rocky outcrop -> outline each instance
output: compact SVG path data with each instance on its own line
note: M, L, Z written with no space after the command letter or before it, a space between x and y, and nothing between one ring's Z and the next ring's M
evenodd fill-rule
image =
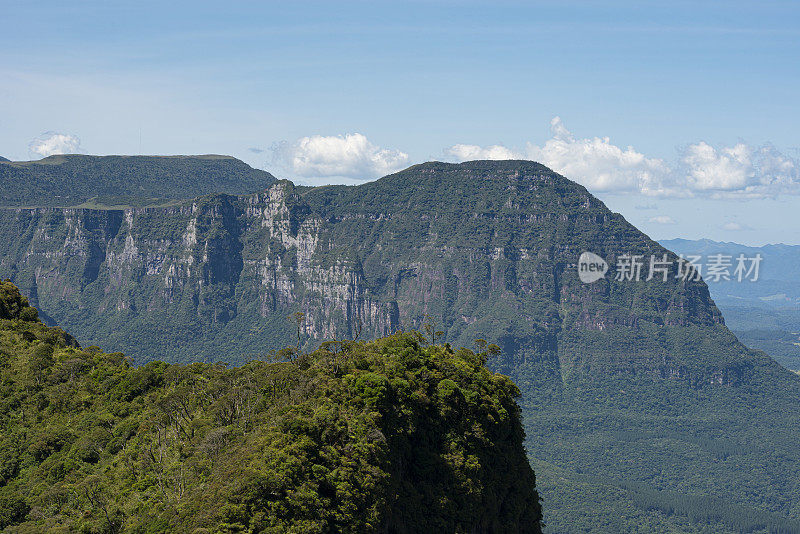
M357 255L337 257L323 239L326 223L310 211L288 182L280 182L264 193L241 197L216 195L174 207L109 210L42 208L5 210L0 217L5 248L0 257L0 273L11 277L36 299L35 304L59 320L70 323L75 309L102 322L108 315L121 314L129 319L159 310L201 328L224 328L238 318L248 323L246 333L278 315L282 323L289 312L302 309L307 315L302 328L306 338L321 339L352 335L359 328L370 335L393 333L399 326L398 304L372 295ZM149 358L148 345L128 345L121 348L141 361ZM84 339L92 341L102 333L75 324ZM280 328L278 339L270 339L270 347L288 342L288 328ZM162 338L158 332L150 332L154 340ZM234 352L225 358L243 358Z
M476 337L500 343L505 357L496 366L512 375L529 365L562 382L577 370L610 373L642 372L665 379L696 377L701 382L732 384L742 374L714 364L707 368L694 361L663 362L675 357L671 344L649 342L649 332L693 327L712 328L723 324L703 282L619 282L609 279L583 285L576 276L576 257L589 248L611 261L622 253L667 253L577 185L531 162L479 163L459 165L425 164L363 186L299 189L283 180L262 193L243 196L214 195L171 206L116 210L41 208L4 210L0 216L0 274L13 278L46 314L92 343L118 339L117 348L142 361L170 352L175 360L211 359L246 360L297 336L286 316L298 310L307 314L300 331L303 342L356 336L377 337L400 329L419 327L424 316L431 315L450 342L469 346ZM617 345L605 343L611 333L622 340ZM586 348L601 343L604 349L590 354Z

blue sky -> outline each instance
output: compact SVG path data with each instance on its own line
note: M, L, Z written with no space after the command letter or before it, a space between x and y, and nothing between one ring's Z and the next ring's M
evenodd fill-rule
M0 38L0 156L26 160L59 151L111 154L227 153L301 183L357 183L414 163L434 159L455 161L475 157L521 157L538 159L578 181L655 238L704 237L756 244L766 242L800 243L800 104L800 5L796 2L515 2L276 2L272 3L22 2L5 0Z

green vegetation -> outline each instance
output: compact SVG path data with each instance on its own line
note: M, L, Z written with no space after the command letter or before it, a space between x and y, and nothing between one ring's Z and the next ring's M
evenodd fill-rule
M399 330L419 329L453 346L499 346L503 351L488 363L519 386L527 450L542 473L545 522L553 532L666 532L791 531L800 515L800 381L763 354L743 346L728 330L704 283L676 279L624 282L607 278L589 285L579 282L574 264L583 251L592 251L614 264L620 253L676 257L607 208L582 187L531 161L449 163L430 162L356 187L295 188L290 182L277 182L268 193L235 197L220 194L166 207L117 211L44 209L0 213L0 273L15 280L48 321L62 325L85 345L96 344L123 351L141 365L158 358L174 363L227 361L234 365L265 358L264 347L292 345L308 351L330 338L379 338ZM306 313L300 332L286 316Z
M46 327L13 285L0 282L0 524L8 532L482 532L540 532L541 512L533 473L524 454L516 388L508 378L489 372L484 365L489 353L429 344L419 333L398 334L371 342L328 342L311 354L297 354L295 347L273 355L274 364L256 360L232 370L221 364L170 365L157 361L134 369L122 354L80 347L59 329ZM277 361L292 353L292 363Z
M783 330L761 329L753 329L749 330L735 330L734 332L740 341L749 347L764 351L772 357L779 363L788 369L796 371L800 369L800 332L795 331L793 332Z
M261 191L274 182L275 178L267 172L252 168L237 159L225 156L107 156L61 155L28 162L10 162L0 165L0 207L39 206L79 206L106 209L110 207L163 205L176 200L189 199L213 193L245 194Z
M537 485L553 500L546 503L562 512L547 521L547 532L610 532L650 534L655 533L758 533L794 533L800 531L800 522L747 506L731 505L722 499L701 495L688 495L676 492L655 490L651 486L572 472L538 460L531 460L537 474Z

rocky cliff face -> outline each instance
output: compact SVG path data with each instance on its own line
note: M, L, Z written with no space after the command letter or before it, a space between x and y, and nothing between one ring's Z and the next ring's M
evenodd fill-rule
M728 331L703 282L678 278L676 257L609 210L582 187L533 162L427 163L358 187L299 188L283 180L261 193L242 196L213 195L165 207L108 210L43 208L0 211L0 277L10 277L44 314L75 334L83 344L98 344L146 360L242 362L297 340L295 327L286 316L302 310L301 342L310 348L329 338L375 337L421 325L423 315L430 315L451 345L471 346L478 337L500 345L503 353L489 365L512 377L521 389L528 448L544 466L539 468L547 482L548 464L562 468L551 490L552 524L571 525L574 499L556 504L568 473L602 475L620 492L615 480L632 480L653 488L719 496L736 506L753 505L791 516L796 484L780 473L800 471L800 456L783 445L794 441L800 416L798 380L761 353L749 351ZM576 262L588 250L614 265L626 254L670 259L667 277L639 281L615 280L613 271L591 285L580 282ZM738 477L750 466L760 474L746 484ZM620 511L598 507L585 513L608 516ZM716 450L734 451L730 460L720 461ZM580 479L582 492L600 491Z
M3 248L0 258L0 273L17 281L48 317L77 326L85 343L95 343L117 330L120 339L133 339L119 347L142 362L168 350L182 359L222 359L243 361L289 341L292 328L285 316L300 309L308 315L302 327L305 338L321 339L351 335L360 326L366 335L383 335L395 331L399 325L398 305L372 294L357 254L331 254L326 221L310 211L291 183L282 181L263 193L239 197L217 195L170 207L108 210L46 208L5 210L0 215ZM231 336L245 335L237 347L221 354L222 345L206 348L216 334L228 330ZM176 331L173 345L157 347L164 341L163 330L184 327L201 336L195 340ZM149 320L155 313L161 320Z
M92 344L116 335L119 348L142 362L166 350L183 360L221 358L240 361L256 356L266 347L290 341L292 328L285 315L296 310L307 314L301 331L310 340L361 335L376 337L403 328L418 327L424 314L433 316L449 341L467 345L482 337L500 342L506 356L501 366L510 372L522 365L550 362L548 371L567 375L577 366L600 366L619 373L634 365L664 377L689 376L687 362L675 362L663 347L632 355L627 345L602 361L566 348L610 331L645 331L649 328L710 327L723 322L701 282L629 283L604 280L588 286L577 281L575 263L581 251L590 249L608 258L625 253L665 252L578 186L533 163L489 167L427 164L364 186L298 190L289 182L279 182L263 193L239 197L216 195L169 207L110 210L44 208L4 210L0 216L0 272L17 282L44 312ZM220 335L235 346L220 343Z

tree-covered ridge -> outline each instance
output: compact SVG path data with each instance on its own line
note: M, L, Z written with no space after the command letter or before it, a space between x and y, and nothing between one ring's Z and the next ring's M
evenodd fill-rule
M157 205L215 193L240 194L256 193L270 186L276 179L267 172L252 168L243 162L232 157L212 155L198 156L110 156L60 155L29 162L6 162L0 166L0 207L73 206L84 205L88 207L131 206Z
M155 359L178 362L263 359L263 348L298 342L308 350L327 338L378 337L417 326L424 315L432 316L446 343L469 346L479 337L500 345L503 353L489 364L519 385L527 448L536 462L550 532L634 532L685 532L777 531L800 520L800 379L762 354L747 350L728 330L704 282L676 279L629 282L608 277L589 285L580 282L575 264L582 251L592 251L612 263L622 254L674 255L647 237L579 185L532 161L452 163L429 162L363 185L302 188L281 180L262 193L244 196L214 195L166 207L117 210L75 209L21 209L0 211L0 274L13 278L49 322L65 325L87 345L115 347L142 363ZM300 338L285 316L298 311L307 312ZM709 507L726 511L724 521Z
M489 353L429 344L419 333L398 334L371 342L329 342L311 354L298 355L293 348L274 355L275 364L257 360L231 370L220 364L169 365L158 361L134 369L121 354L79 347L59 329L45 327L13 285L4 281L0 288L0 527L12 532L73 531L112 532L540 532L541 511L533 473L525 457L516 388L508 378L490 372L484 365Z

